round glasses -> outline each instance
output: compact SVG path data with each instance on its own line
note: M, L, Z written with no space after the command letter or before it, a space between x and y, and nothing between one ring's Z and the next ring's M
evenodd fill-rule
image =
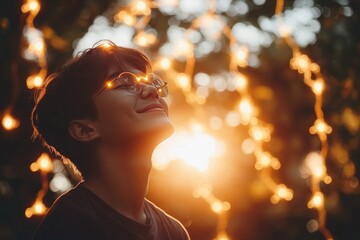
M133 73L129 72L123 72L112 80L106 82L106 85L93 97L94 101L104 90L121 89L127 90L128 92L137 94L141 92L144 84L150 85L156 88L159 96L164 97L168 96L168 91L167 82L161 79L157 74L149 73L145 76L138 76Z

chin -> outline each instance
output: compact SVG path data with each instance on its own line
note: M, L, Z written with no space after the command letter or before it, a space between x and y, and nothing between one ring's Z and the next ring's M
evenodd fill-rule
M163 141L171 136L174 132L174 127L172 123L168 117L158 117L150 119L149 118L145 121L142 121L136 124L138 126L134 128L137 130L135 135L131 134L131 135L136 138L134 140L142 142L146 142L150 144L155 146L159 144Z
M157 141L156 145L161 143L163 141L170 137L174 132L174 127L170 120L168 118L164 123L160 124L153 129L150 134L155 141Z
M169 121L169 123L165 128L164 126L163 133L163 138L159 143L165 140L171 136L172 136L174 132L174 128L173 124Z

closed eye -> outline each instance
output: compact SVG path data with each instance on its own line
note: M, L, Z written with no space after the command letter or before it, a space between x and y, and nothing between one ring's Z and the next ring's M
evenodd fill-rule
M134 87L134 85L128 84L120 84L122 85L115 86L114 89L128 89Z

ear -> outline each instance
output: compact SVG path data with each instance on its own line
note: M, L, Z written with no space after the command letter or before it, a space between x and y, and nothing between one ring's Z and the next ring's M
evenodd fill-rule
M76 140L80 141L81 142L88 142L93 140L100 136L97 130L96 125L93 120L84 119L82 120L75 120L71 121L68 127L69 134Z

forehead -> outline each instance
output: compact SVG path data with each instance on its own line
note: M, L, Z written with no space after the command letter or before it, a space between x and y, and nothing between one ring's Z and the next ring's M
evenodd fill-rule
M87 79L86 80L87 85L91 85L92 92L96 93L98 89L104 87L104 82L112 79L118 76L122 72L144 73L151 71L151 66L149 61L147 57L139 51L134 49L126 48L116 46L112 46L105 49L100 47L91 49L86 52L80 56L77 62L79 67L76 71L78 75L81 75L83 79Z
M126 72L130 72L136 75L146 75L147 73L148 72L144 72L136 68L132 67L119 68L117 67L110 67L108 71L107 78L108 79L113 79L120 75L121 73Z
M105 66L107 69L107 73L111 74L117 71L118 72L126 71L133 72L143 72L145 73L152 68L148 58L144 54L139 51L135 49L119 47L114 45L113 47L105 49L101 48L97 49L99 53L103 59L95 59L98 61L104 60Z

